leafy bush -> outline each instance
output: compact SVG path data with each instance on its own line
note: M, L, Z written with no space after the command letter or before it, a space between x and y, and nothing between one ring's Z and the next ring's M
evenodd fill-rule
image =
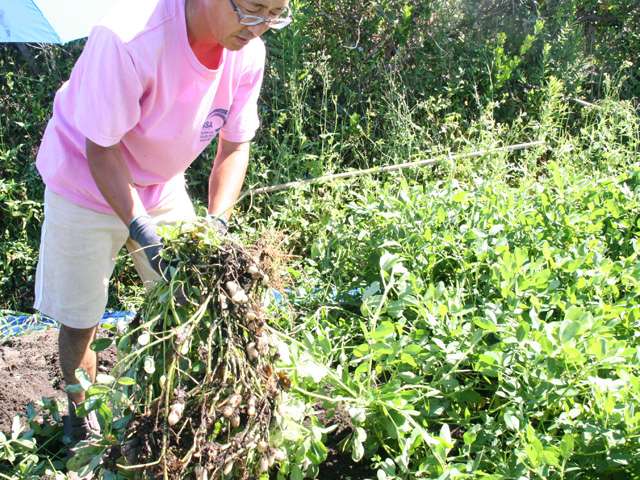
M395 180L380 189L364 188L338 194L346 201L335 216L327 217L298 278L314 280L296 287L294 301L302 312L317 311L302 318L300 342L313 355L313 370L302 356L291 362L302 398L321 403L331 424L346 431L341 445L356 458L373 458L383 478L432 478L447 474L455 478L469 478L483 474L498 478L617 478L638 468L636 453L640 447L639 377L640 276L638 235L640 231L640 171L637 167L618 177L578 175L552 164L548 178L511 188L497 181L478 179L475 185L463 185L454 181L425 186Z
M638 6L633 0L516 2L501 0L483 1L407 2L403 0L309 2L294 0L296 20L288 29L266 36L270 57L261 104L263 127L254 145L255 160L247 183L264 185L343 169L385 164L466 148L469 142L485 144L488 136L503 142L522 139L520 133L530 137L536 124L545 125L559 111L557 106L575 96L589 101L604 97L614 100L638 98L638 61L630 52L638 51ZM41 211L42 186L32 165L50 111L54 92L66 78L84 43L80 41L65 47L31 47L32 59L28 63L9 45L0 47L0 168L2 191L0 230L5 241L0 249L0 308L22 310L30 308ZM109 306L135 305L139 291L131 287L133 275L130 262L124 257L118 263ZM189 175L192 194L201 204L206 200L207 176L214 148L209 150L192 168ZM571 119L553 128L575 132L594 119L567 112ZM552 75L564 85L549 114L549 86ZM610 119L622 128L635 106L623 118ZM595 151L598 163L610 157ZM637 143L629 142L628 151L635 151ZM509 159L517 165L519 157Z
M283 228L303 219L308 223L295 227L313 234L308 256L301 257L290 271L294 282L287 295L289 303L267 303L271 317L294 336L280 335L275 344L280 357L279 368L288 372L292 390L282 395L272 441L287 453L277 476L300 479L306 472L313 476L328 454L327 443L337 444L355 460L370 463L381 479L431 478L447 475L453 478L627 478L637 471L637 452L640 447L640 368L640 261L640 170L637 164L620 175L578 173L552 162L545 177L511 186L499 180L479 178L467 184L449 180L426 185L396 176L380 183L368 179L323 190L331 216L320 209L314 219L315 197L302 192L292 196L297 209L286 203L273 219ZM150 354L150 338L173 345L181 329L165 328L166 335L144 333L155 321L178 322L184 307L152 301L148 319L117 340L140 385L164 385L161 374L165 350ZM44 407L50 418L6 440L0 459L33 474L61 465L51 461L40 429L55 433L56 410L50 403ZM95 386L83 377L91 399L84 408L95 408L109 426L112 401L124 419L131 392L145 396L146 387L125 392L98 384L115 380L104 375ZM107 443L100 450L86 445L88 470L97 467ZM118 420L106 432L120 432L127 422ZM206 291L185 282L189 296ZM201 352L195 335L188 352ZM182 376L190 383L199 370ZM214 315L198 308L197 315ZM124 387L136 382L124 378ZM156 307L172 315L157 314Z

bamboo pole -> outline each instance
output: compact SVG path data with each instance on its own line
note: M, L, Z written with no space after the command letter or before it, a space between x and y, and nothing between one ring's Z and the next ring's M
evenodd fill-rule
M447 160L459 160L469 158L474 158L498 153L518 151L540 146L546 145L545 141L536 141L525 143L517 144L491 149L480 150L452 155L450 154L433 157L428 159L358 170L343 172L335 174L325 175L309 179L288 182L281 184L247 190L241 194L235 204L239 203L246 198L262 194L266 194L306 185L326 182L339 179L349 178L384 172L394 171L431 165Z

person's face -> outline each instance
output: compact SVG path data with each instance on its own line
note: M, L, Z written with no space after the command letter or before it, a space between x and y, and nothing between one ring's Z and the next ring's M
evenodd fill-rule
M270 28L267 23L251 26L241 24L241 16L255 16L267 18L279 17L288 6L288 0L204 0L207 6L204 20L208 31L217 42L229 50L238 50L245 46L250 40L265 33Z

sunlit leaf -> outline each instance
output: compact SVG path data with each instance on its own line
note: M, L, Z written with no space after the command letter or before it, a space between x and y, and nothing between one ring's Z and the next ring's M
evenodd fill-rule
M113 343L113 339L109 338L101 338L94 340L91 345L91 349L97 352L100 352L107 349Z
M75 375L78 380L80 386L85 390L87 390L92 384L93 383L90 378L87 372L87 371L82 368L79 368L75 370Z

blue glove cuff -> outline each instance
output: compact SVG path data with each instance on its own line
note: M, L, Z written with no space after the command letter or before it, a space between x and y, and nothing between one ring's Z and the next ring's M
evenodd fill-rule
M131 238L143 247L146 247L150 245L158 245L162 242L156 231L156 226L149 215L141 215L134 218L129 225L129 234Z

